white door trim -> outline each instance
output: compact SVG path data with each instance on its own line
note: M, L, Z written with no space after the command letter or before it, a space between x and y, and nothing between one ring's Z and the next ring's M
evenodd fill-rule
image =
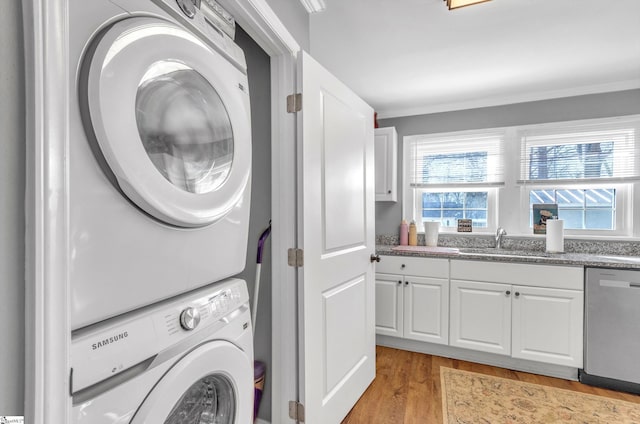
M296 88L296 58L300 47L276 15L264 0L219 0L220 4L229 11L239 24L271 58L271 101L272 151L271 155L272 183L272 234L272 369L271 376L272 410L271 423L293 422L289 416L289 401L298 400L297 313L297 269L287 265L287 249L297 247L296 216L297 169L296 116L286 112L286 96L293 93Z
M38 424L70 422L69 372L70 323L68 313L69 296L67 255L68 213L67 202L68 92L68 29L66 0L32 0L23 2L23 20L25 41L26 129L26 184L25 207L26 211L25 268L25 422Z

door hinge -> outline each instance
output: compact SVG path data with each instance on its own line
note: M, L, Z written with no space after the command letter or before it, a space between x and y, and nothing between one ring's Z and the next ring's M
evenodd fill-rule
M304 405L297 401L289 401L289 416L292 420L296 420L298 422L304 422L305 417L304 406Z
M302 107L302 94L300 93L295 93L297 94L288 95L287 98L287 112L290 113L295 113L301 111Z
M288 265L294 267L302 267L304 263L304 260L303 249L291 248L289 249L288 250Z

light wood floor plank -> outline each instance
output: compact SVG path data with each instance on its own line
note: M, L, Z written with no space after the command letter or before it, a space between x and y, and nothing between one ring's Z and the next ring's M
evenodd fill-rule
M440 366L453 368L580 392L640 403L640 396L586 385L576 382L458 360L400 350L377 345L376 378L341 424L442 424L442 403L440 379Z

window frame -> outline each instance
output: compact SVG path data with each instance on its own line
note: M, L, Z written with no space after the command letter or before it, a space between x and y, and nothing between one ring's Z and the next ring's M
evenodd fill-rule
M497 227L497 218L498 214L497 193L499 189L496 187L479 187L475 188L463 187L457 190L450 190L447 192L487 192L487 227L473 227L473 233L493 233ZM434 193L439 193L445 191L442 187L430 189L416 188L409 189L413 192L413 200L412 215L409 215L409 220L414 219L419 226L418 231L423 233L424 229L422 223L422 198L422 194L427 192ZM449 232L457 232L457 224L450 226L441 225L441 231L446 233Z
M403 219L415 220L419 232L424 232L422 216L422 192L487 192L487 227L483 228L473 227L473 233L486 234L495 232L498 225L498 213L499 209L498 194L500 187L504 186L504 177L505 169L504 158L505 150L504 146L507 136L504 128L490 128L492 129L471 130L407 136L403 136L402 190L403 194L402 209ZM499 139L496 144L492 145L488 150L489 155L488 166L498 160L499 169L498 176L502 176L501 182L493 180L483 183L434 184L433 188L411 187L413 164L411 160L412 149L407 148L415 139L430 139L441 143L445 140L458 139L467 141L474 137ZM457 225L447 227L442 225L440 230L444 233L457 233ZM496 174L491 174L491 178L495 178ZM497 158L495 151L499 152Z
M519 211L527 211L527 215L519 219L518 231L522 234L529 234L533 235L533 229L529 225L529 198L531 190L548 189L560 190L564 189L607 188L612 188L616 190L615 213L615 229L611 230L599 229L570 229L565 226L564 231L565 235L577 236L600 237L613 237L617 236L630 237L633 235L632 223L630 219L632 215L632 199L633 183L609 183L604 182L599 184L587 184L588 188L583 184L561 184L557 185L541 184L528 184L520 186L520 194Z
M512 235L527 237L546 237L542 235L534 235L529 223L529 199L530 191L536 189L565 189L616 188L615 221L615 230L590 229L565 229L565 234L575 238L596 239L618 238L625 239L640 237L640 225L633 226L635 221L640 222L640 206L634 208L634 198L640 198L640 176L623 179L611 178L600 181L591 179L528 181L522 181L521 157L524 146L521 138L523 130L530 134L537 132L548 134L557 131L561 134L567 132L571 127L590 126L601 128L619 129L624 126L635 129L635 145L640 144L640 115L627 116L515 126L451 132L434 133L406 136L402 139L403 152L402 175L402 218L422 223L422 192L488 191L487 227L482 229L474 227L472 233L457 233L457 227L442 227L443 233L454 233L462 235L485 234L494 233L499 225L503 227ZM464 184L456 185L435 184L432 188L411 187L412 170L410 142L416 138L441 139L472 134L493 134L503 131L504 141L502 155L504 178L504 185L500 186ZM423 232L422 225L418 225L418 231ZM636 162L640 162L640 157L636 157ZM514 204L518 209L514 214Z

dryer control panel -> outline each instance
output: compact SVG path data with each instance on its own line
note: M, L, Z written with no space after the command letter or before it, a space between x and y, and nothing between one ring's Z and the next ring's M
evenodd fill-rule
M242 49L234 42L235 32L235 19L214 0L151 0L158 6L177 20L204 41L208 45L221 54L246 75L246 61Z
M220 29L226 33L230 38L234 39L235 35L235 19L223 8L214 0L197 0L200 5L200 9L204 15L206 21L211 25Z
M241 316L247 316L249 298L245 281L236 279L229 279L187 295L117 317L87 328L78 330L72 334L71 358L72 370L72 393L75 393L145 363L149 365L156 357L170 355L173 347L179 344L190 342L194 345L210 337L222 328Z

